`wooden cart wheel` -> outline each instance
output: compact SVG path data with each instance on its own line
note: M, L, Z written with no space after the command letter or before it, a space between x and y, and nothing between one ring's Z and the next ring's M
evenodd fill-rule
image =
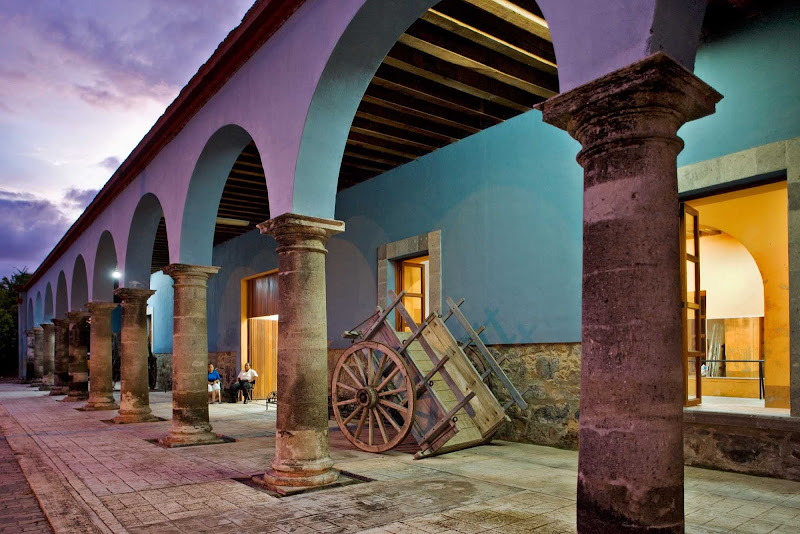
M332 408L339 427L347 439L359 449L369 452L382 452L392 449L404 440L410 431L413 422L415 402L415 388L410 371L402 356L392 348L382 343L371 341L363 341L354 344L340 357L334 369L332 380Z

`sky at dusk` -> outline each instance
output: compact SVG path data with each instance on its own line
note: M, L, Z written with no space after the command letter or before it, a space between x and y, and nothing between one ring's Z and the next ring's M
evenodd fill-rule
M231 29L238 24L254 0L0 0L0 215L4 224L0 231L0 278L26 266L32 273L98 191Z

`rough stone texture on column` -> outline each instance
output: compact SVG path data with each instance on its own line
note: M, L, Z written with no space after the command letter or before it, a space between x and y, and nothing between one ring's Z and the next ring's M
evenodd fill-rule
M66 402L80 402L88 399L88 347L89 339L88 324L89 314L85 311L74 311L66 313L69 321L69 372L70 378L67 397L62 401Z
M679 230L676 158L684 143L675 135L682 124L712 113L722 96L662 52L538 105L545 121L568 131L583 146L577 158L584 170L583 282L578 495L578 530L582 532L683 532L683 390L681 333L681 295L679 265Z
M35 338L33 329L26 330L26 383L32 383L35 378Z
M152 415L149 403L148 363L149 356L146 312L147 300L156 292L148 289L120 288L114 291L121 300L122 320L120 341L120 364L121 386L119 415L114 418L114 423L134 423L155 421L158 419Z
M43 329L40 325L33 328L34 350L33 380L31 383L31 387L38 387L42 384L43 370Z
M107 302L93 302L86 305L91 316L90 335L91 357L89 361L91 374L89 396L89 401L83 409L88 411L113 410L118 408L113 396L112 365L111 314L116 308L118 304Z
M173 279L174 307L172 373L173 413L170 434L160 441L170 447L216 443L224 441L213 433L209 422L208 393L207 284L208 278L219 271L219 267L178 264L171 264L161 270Z
M326 242L331 236L344 231L344 222L290 214L285 214L258 225L261 232L272 236L278 242L280 322L278 332L278 398L283 399L278 405L276 428L276 451L270 469L260 481L276 489L318 486L334 482L338 477L329 454L327 394L327 341L325 267Z
M54 396L61 395L67 395L69 391L69 352L68 348L69 342L69 328L67 319L51 319L55 327L54 340L54 383L50 391L50 395Z
M45 391L50 391L54 383L54 361L55 325L51 323L42 323L43 333L43 369L42 384L39 389Z

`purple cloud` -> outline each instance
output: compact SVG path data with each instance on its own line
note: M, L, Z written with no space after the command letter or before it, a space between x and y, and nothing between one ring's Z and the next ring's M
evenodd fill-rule
M38 265L72 223L59 209L56 205L45 199L38 198L28 193L19 193L0 189L0 211L4 218L4 231L0 233L0 250L2 254L0 261L5 271L1 275L9 274L13 268L20 268Z
M64 198L64 202L74 208L83 210L94 198L99 191L96 189L86 189L70 188L65 193Z
M119 158L112 156L110 156L98 163L99 166L113 172L120 166L121 162Z

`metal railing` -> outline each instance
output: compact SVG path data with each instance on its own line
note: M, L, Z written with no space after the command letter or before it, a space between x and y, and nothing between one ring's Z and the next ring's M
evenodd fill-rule
M702 359L701 364L710 363L758 363L759 399L763 399L765 395L764 376L764 359L752 360L743 360L721 359ZM716 377L719 378L728 378L726 377ZM714 378L713 376L708 378Z

